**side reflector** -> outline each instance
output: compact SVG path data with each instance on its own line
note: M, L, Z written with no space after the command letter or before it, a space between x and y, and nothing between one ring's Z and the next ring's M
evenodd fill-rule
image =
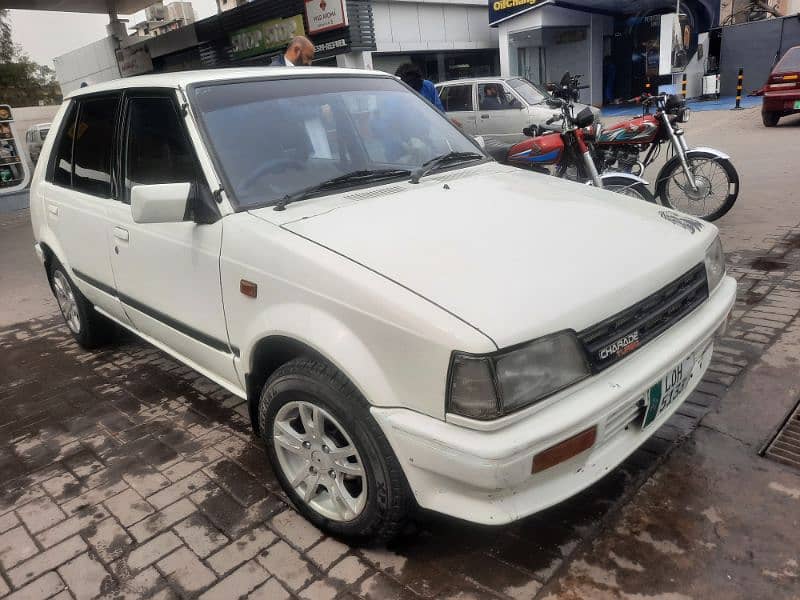
M797 74L794 74L790 75L784 75L782 78L783 81L798 80L798 78L800 78Z
M592 447L596 440L597 427L594 426L571 437L535 455L532 462L532 473L537 473L545 470L563 462Z
M240 292L244 295L249 297L256 298L257 296L257 284L253 282L246 280L242 279L240 282Z

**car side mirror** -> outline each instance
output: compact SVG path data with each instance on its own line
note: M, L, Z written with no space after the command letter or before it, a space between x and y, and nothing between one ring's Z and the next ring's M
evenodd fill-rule
M146 185L136 185L131 188L131 207L133 220L137 223L172 223L185 221L192 187L191 182L179 183L160 184Z

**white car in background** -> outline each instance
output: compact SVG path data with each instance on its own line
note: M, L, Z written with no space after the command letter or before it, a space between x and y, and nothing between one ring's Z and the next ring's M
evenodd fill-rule
M472 136L483 136L507 143L515 143L525 138L523 129L532 125L544 125L550 117L560 115L560 110L548 106L545 101L550 95L546 90L524 78L518 77L461 79L436 84L440 99L448 116L466 133ZM576 115L587 105L575 103L574 109ZM598 109L590 107L597 121L601 113ZM486 90L496 90L493 94Z
M734 301L736 282L727 276L717 228L673 211L621 195L497 164L439 111L389 74L357 70L314 68L250 68L147 75L85 87L67 96L45 141L29 194L35 246L69 329L86 349L108 341L111 322L130 330L248 401L254 433L261 436L280 485L301 513L322 530L350 541L385 539L395 535L416 505L479 523L505 524L558 503L603 477L650 437L692 392L710 363L715 334L723 327Z
M44 140L45 140L51 125L50 123L44 123L35 125L29 128L26 133L26 144L28 152L32 162L36 164L40 154Z

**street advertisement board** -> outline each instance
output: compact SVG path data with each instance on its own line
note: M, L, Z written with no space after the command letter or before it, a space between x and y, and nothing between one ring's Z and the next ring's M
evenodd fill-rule
M299 14L288 18L281 18L265 21L233 32L230 37L233 57L237 59L258 55L273 49L286 46L291 39L296 36L305 35L303 16Z
M24 188L27 183L28 175L28 170L13 123L13 114L10 105L0 103L0 194Z
M348 24L346 8L344 0L305 0L305 10L309 34L314 34L346 27Z

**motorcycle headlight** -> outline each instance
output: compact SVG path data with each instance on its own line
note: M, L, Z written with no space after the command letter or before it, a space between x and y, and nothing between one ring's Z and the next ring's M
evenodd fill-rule
M481 420L494 419L540 401L558 391L588 376L590 372L583 349L573 331L563 331L534 341L509 351L503 351L489 355L479 356L455 352L452 357L448 387L447 412Z
M721 241L718 235L713 243L707 248L705 256L705 265L708 284L709 294L714 290L721 281L726 273L725 258Z

